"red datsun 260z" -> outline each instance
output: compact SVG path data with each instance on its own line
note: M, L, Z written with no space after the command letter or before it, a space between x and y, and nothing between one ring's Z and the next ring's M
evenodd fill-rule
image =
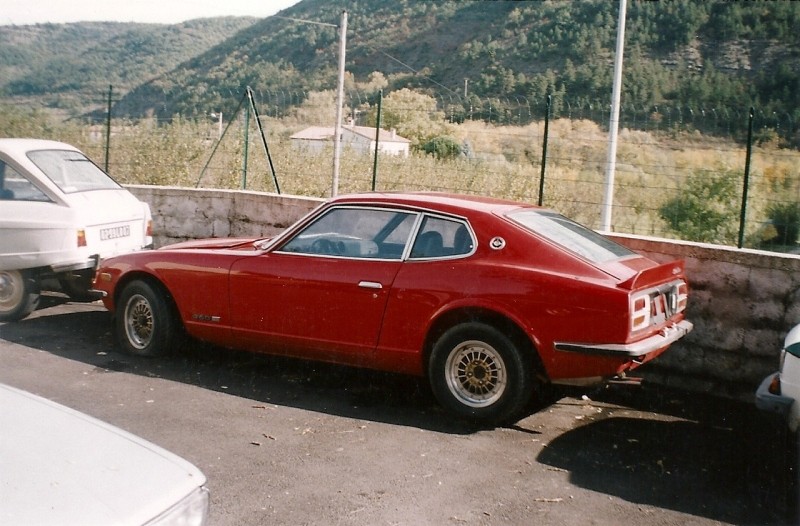
M104 304L114 314L118 343L131 354L156 355L170 351L182 333L221 346L426 376L439 402L451 411L476 421L500 423L519 417L539 388L547 384L591 384L617 377L652 359L693 328L685 318L688 290L682 260L658 264L553 211L517 202L479 197L432 193L371 193L338 197L327 202L276 237L268 239L214 239L182 242L151 251L133 253L104 260L95 277L95 288L104 293Z

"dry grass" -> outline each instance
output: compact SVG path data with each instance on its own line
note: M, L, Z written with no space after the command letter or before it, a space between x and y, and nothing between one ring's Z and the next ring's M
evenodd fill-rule
M129 183L249 189L274 193L276 188L258 130L252 125L249 135L246 178L244 169L244 132L241 122L233 124L217 146L215 122L176 121L167 125L117 123L112 138L110 173L121 182ZM496 126L482 122L469 121L462 124L445 124L446 133L469 147L473 155L442 161L416 152L406 159L381 155L378 165L376 189L383 191L408 190L438 190L490 195L536 203L539 199L544 122L536 122L523 126ZM688 179L696 174L744 173L746 147L731 140L708 137L696 133L672 134L621 129L619 136L615 183L613 229L617 231L671 237L657 211L668 199L679 197ZM543 198L544 204L591 226L599 227L607 161L607 133L592 121L558 119L550 123ZM284 120L262 118L281 193L323 197L331 194L333 174L332 149L315 155L294 149L288 137L305 126L295 117ZM768 206L776 202L800 202L800 152L768 146L754 148L747 214L749 237L762 227ZM372 189L373 157L345 150L340 163L339 193L368 191ZM51 137L77 144L102 165L104 136L96 128L63 125L47 131Z

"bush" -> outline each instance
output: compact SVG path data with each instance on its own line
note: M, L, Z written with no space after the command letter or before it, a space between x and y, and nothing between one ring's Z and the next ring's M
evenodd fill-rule
M424 143L421 148L426 154L431 154L438 159L451 159L459 156L462 152L461 144L453 138L448 136L437 136Z
M769 246L779 245L784 246L796 244L800 233L800 203L780 203L771 205L767 210L767 215L771 225L774 229L774 237L764 240L763 244Z
M684 189L679 196L669 200L659 208L659 215L667 224L669 228L685 240L733 245L736 240L738 209L738 194L736 184L738 177L732 170L723 170L719 175L703 170L694 173L688 180Z

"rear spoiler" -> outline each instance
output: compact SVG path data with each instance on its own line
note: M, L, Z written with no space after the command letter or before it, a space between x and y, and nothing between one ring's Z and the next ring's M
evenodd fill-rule
M684 267L685 265L683 260L676 260L643 270L618 285L621 289L633 290L641 287L644 285L653 285L666 282L684 274Z

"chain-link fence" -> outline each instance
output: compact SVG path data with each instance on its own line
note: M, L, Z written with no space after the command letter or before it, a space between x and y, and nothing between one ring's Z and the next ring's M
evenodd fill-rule
M483 99L455 94L423 95L406 89L389 93L348 91L346 97L337 193L364 191L429 190L489 195L543 204L595 228L599 228L607 162L609 104L598 101L503 99ZM800 222L800 158L794 108L765 114L757 108L690 108L678 104L630 108L621 105L612 223L613 231L785 251L795 250ZM122 183L235 188L325 197L332 193L335 92L252 92L226 93L224 108L198 108L194 117L134 118L114 114L72 121L35 130L38 135L59 138L78 145ZM378 118L383 134L374 135ZM374 155L375 139L379 139L379 155Z

